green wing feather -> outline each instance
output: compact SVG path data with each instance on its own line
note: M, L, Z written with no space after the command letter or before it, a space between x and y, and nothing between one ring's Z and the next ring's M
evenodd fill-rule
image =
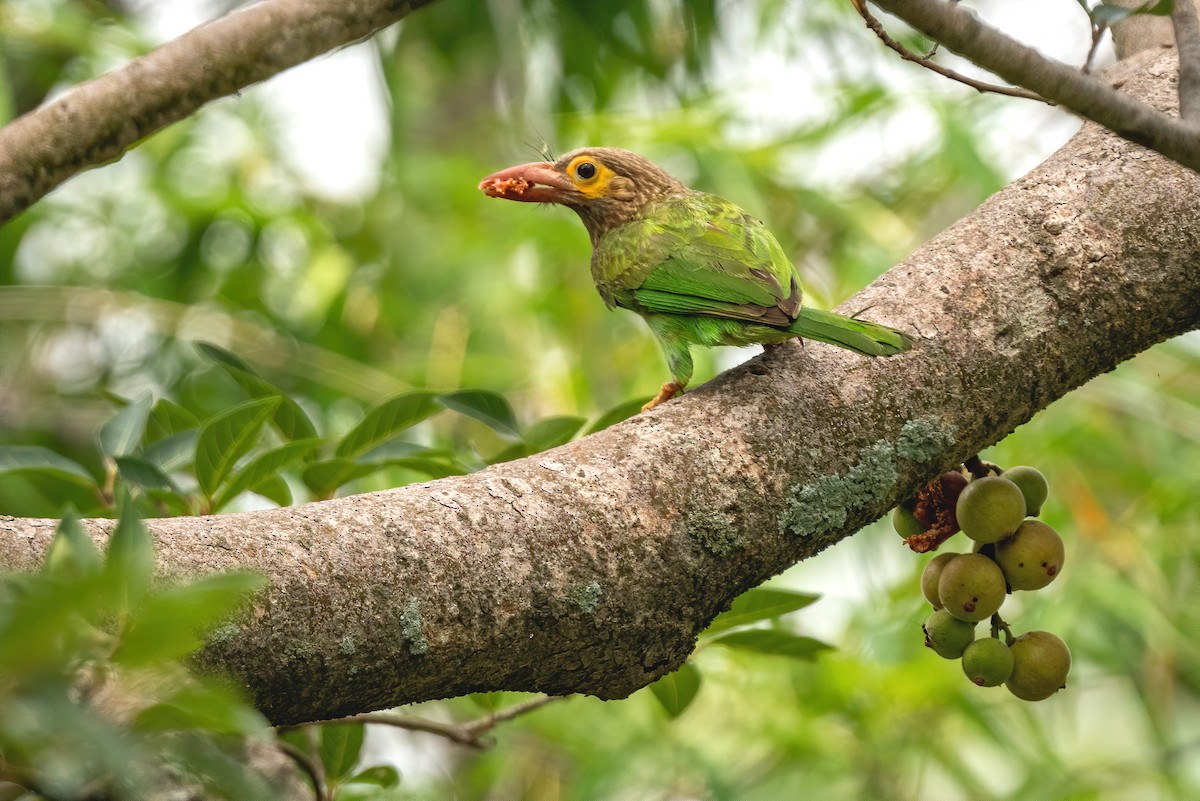
M608 303L650 313L707 314L761 323L768 309L784 306L772 315L774 325L787 326L800 302L793 268L782 249L763 224L732 203L705 193L688 193L651 204L643 216L603 235L594 250L593 278Z

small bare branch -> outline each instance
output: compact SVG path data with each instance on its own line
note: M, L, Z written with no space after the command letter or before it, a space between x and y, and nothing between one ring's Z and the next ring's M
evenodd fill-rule
M1178 88L1180 115L1184 121L1193 124L1200 120L1200 20L1198 20L1196 8L1192 0L1175 0L1171 18L1180 61Z
M984 22L973 13L945 0L876 0L876 4L951 50L1015 85L1024 87L1080 116L1103 125L1129 141L1150 148L1195 171L1200 171L1200 137L1193 126L1113 88L1103 81L1059 61L1046 57Z
M464 723L443 723L425 718L412 717L390 712L376 712L359 714L327 721L326 724L352 723L375 724L438 735L460 745L479 750L490 748L495 742L483 736L500 724L535 710L552 702L571 697L563 696L542 695L523 702L515 704L492 714Z
M1026 99L1035 100L1053 105L1054 103L1039 95L1021 88L994 84L974 79L932 61L932 57L936 52L939 44L935 39L935 44L925 56L915 54L889 35L879 20L872 15L865 0L851 0L852 4L862 17L871 31L875 33L885 45L899 54L903 59L920 65L942 76L961 83L979 91Z

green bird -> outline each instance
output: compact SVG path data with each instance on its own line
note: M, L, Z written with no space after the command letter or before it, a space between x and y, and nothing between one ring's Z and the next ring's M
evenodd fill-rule
M890 356L906 350L912 344L906 335L887 326L802 306L797 270L764 224L733 203L711 194L692 190L647 159L624 149L595 147L576 150L555 161L517 165L488 176L479 185L487 196L517 201L561 204L576 211L588 231L593 248L590 271L606 306L626 308L642 315L662 346L672 377L643 409L659 405L682 391L693 375L692 345L774 345L796 337L810 338L869 356Z

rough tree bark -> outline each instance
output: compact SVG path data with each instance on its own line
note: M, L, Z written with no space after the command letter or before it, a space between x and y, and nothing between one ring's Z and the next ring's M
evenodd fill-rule
M203 661L243 680L275 723L313 720L481 690L510 689L623 697L677 666L689 655L698 631L737 594L860 528L943 469L1000 439L1055 399L1157 342L1200 325L1200 175L1089 124L1058 153L928 244L841 307L917 334L918 346L898 358L867 360L817 343L777 349L654 411L562 448L469 475L382 492L264 512L150 521L165 578L247 566L271 578L242 619L222 629L202 653ZM0 566L35 570L56 521L0 518ZM1151 53L1123 67L1126 90L1173 110L1174 59ZM89 529L102 540L111 522L88 521Z
M0 130L0 224L8 220L76 173L116 159L144 137L192 114L209 101L225 97L325 52L371 35L433 0L264 0L204 25L114 71L82 85Z

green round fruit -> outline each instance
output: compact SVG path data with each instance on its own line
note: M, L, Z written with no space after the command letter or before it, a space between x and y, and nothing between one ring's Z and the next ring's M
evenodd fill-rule
M1018 486L1025 498L1027 515L1036 517L1039 513L1048 496L1048 483L1044 475L1034 467L1028 466L1015 466L1004 471L1002 477L1008 479Z
M1010 648L997 638L989 637L972 642L963 652L962 664L965 675L976 685L984 687L993 687L998 686L1008 680L1013 670L1014 659Z
M1010 646L1013 659L1013 670L1004 684L1014 696L1029 701L1038 701L1046 699L1064 687L1071 665L1071 655L1065 643L1054 634L1043 631L1032 631L1017 637Z
M902 537L906 539L917 534L923 533L927 528L917 520L912 511L902 506L897 506L893 511L891 517L892 524L897 533Z
M996 544L996 560L1012 590L1035 590L1047 586L1061 571L1065 556L1065 549L1062 539L1052 527L1040 521L1030 519L1021 524L1014 536Z
M955 513L960 528L972 539L982 543L996 542L1013 534L1026 516L1025 498L1019 487L1004 477L990 476L973 480L962 492L957 502Z
M926 566L921 577L921 585L922 593L935 609L942 609L943 605L938 594L938 582L942 571L946 564L960 554L954 553L942 553L932 559Z
M935 610L922 625L925 636L925 645L944 658L955 659L961 657L966 647L974 641L975 633L975 624L960 620L952 616L945 610Z
M1005 578L997 564L986 556L973 553L959 555L945 564L938 579L938 597L947 612L959 619L973 623L986 619L1000 609L1006 594Z

